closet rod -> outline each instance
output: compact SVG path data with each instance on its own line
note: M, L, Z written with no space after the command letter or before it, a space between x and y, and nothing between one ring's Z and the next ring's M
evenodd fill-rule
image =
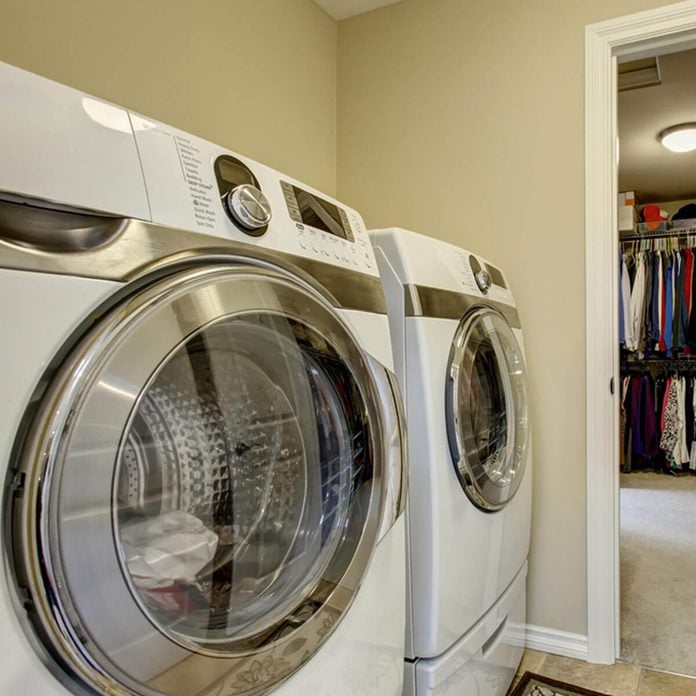
M646 239L667 238L677 238L685 236L696 235L696 227L683 228L683 229L667 231L661 231L641 233L637 233L619 236L619 242L630 241L637 241Z
M681 369L696 370L696 355L690 358L686 357L675 358L663 357L654 357L639 359L632 359L622 358L620 366L621 370L630 369L637 369L643 367L657 366L667 369Z

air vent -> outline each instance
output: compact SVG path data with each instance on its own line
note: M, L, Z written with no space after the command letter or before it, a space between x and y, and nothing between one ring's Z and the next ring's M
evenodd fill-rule
M661 78L658 57L652 57L650 58L618 64L618 92L653 86L661 85Z

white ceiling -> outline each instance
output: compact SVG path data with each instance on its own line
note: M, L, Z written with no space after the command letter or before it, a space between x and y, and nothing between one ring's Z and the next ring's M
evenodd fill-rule
M338 21L357 15L377 9L381 7L399 2L401 0L314 0L314 2L327 12L333 18Z
M619 137L619 191L631 190L636 192L640 203L669 201L696 198L696 152L686 153L673 153L663 147L656 136L661 130L672 125L696 121L696 50L659 56L662 85L620 92L618 102Z

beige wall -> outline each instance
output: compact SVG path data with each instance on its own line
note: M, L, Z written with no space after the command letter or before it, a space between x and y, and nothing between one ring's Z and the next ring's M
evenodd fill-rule
M0 27L0 60L7 62L149 115L269 164L331 194L335 191L336 161L336 72L337 24L310 0L116 0L3 0Z
M533 531L528 620L534 624L584 634L586 630L585 330L584 275L584 25L663 4L660 0L529 0L407 0L339 24L338 195L363 212L370 227L399 225L475 249L505 268L515 291L525 329L532 404L535 463Z

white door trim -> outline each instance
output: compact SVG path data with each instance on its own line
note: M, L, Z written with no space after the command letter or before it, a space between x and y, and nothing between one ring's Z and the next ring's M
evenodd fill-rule
M592 25L586 26L585 126L586 306L586 429L587 467L587 625L589 661L611 663L619 656L619 472L618 412L620 384L618 344L617 118L616 57L637 58L696 47L696 0L687 1ZM614 396L609 392L612 377L615 381Z

